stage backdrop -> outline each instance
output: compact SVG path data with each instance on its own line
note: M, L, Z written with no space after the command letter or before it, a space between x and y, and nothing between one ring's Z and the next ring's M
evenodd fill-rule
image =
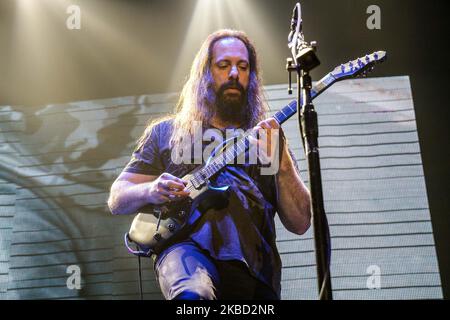
M163 115L173 108L178 94L162 94L118 98L34 107L0 106L0 299L138 299L137 259L127 253L122 241L123 234L128 230L132 216L111 216L106 205L109 188L128 160L135 144L149 119ZM336 84L314 102L319 115L321 159L325 206L332 234L332 286L335 299L404 299L443 298L427 199L409 77L393 77L351 80ZM277 220L277 241L283 262L282 299L317 299L315 262L312 227L305 235L300 236L287 232ZM307 183L307 172L295 117L283 125L291 146L297 157L303 178ZM151 261L144 259L144 290L146 299L163 299L154 278ZM293 98L287 95L286 85L266 86L272 112L277 110ZM74 288L77 267L81 273L81 289Z

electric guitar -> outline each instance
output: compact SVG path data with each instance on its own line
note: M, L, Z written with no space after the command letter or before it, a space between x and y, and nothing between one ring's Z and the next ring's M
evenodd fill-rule
M233 138L234 148L226 148L222 146L217 154L210 157L206 163L181 178L187 182L186 188L191 191L189 197L185 199L158 205L148 205L142 208L133 220L130 230L125 236L126 245L131 253L139 255L149 256L160 251L187 232L192 224L200 218L201 214L211 208L222 208L227 206L227 198L228 186L217 187L209 181L216 174L239 155L248 149L247 138L253 132L249 131L239 137L237 141ZM386 58L386 51L379 51L348 62L337 67L317 82L311 91L311 99L315 98L336 82L363 75L364 76L374 68L375 64L383 62ZM281 125L297 112L297 102L294 100L272 116ZM139 245L140 250L132 250L129 245L129 239ZM224 144L229 143L225 140Z

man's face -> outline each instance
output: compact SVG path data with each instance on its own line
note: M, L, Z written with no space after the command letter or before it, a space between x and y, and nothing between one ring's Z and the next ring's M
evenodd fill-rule
M213 53L211 70L214 81L214 86L218 99L219 105L224 108L230 107L230 109L241 108L246 101L246 94L249 81L250 69L248 51L245 45L241 40L234 38L225 38L216 42L213 47ZM219 110L219 113L224 112L226 110Z

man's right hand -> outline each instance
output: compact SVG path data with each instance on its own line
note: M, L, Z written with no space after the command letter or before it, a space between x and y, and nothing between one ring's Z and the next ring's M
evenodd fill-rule
M180 200L187 197L190 193L186 188L187 182L168 173L164 173L159 176L141 174L126 172L122 172L112 185L110 195L108 201L108 206L113 214L132 214L137 213L139 209L149 204L154 204L156 205L172 201Z
M191 192L186 188L187 182L168 173L163 173L157 178L153 181L149 183L149 187L148 202L154 204L160 204L173 201L177 201L187 197Z

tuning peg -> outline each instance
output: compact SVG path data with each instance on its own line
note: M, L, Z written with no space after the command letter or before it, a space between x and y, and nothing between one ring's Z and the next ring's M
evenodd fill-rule
M350 71L354 70L353 69L353 63L351 60L349 63Z
M361 68L364 64L358 57L357 62L359 67Z
M366 55L365 58L366 62L369 62L370 60L370 59L369 55Z
M374 56L375 60L378 60L378 53L376 52L375 51Z
M345 65L343 64L341 64L341 70L344 74L345 70Z

